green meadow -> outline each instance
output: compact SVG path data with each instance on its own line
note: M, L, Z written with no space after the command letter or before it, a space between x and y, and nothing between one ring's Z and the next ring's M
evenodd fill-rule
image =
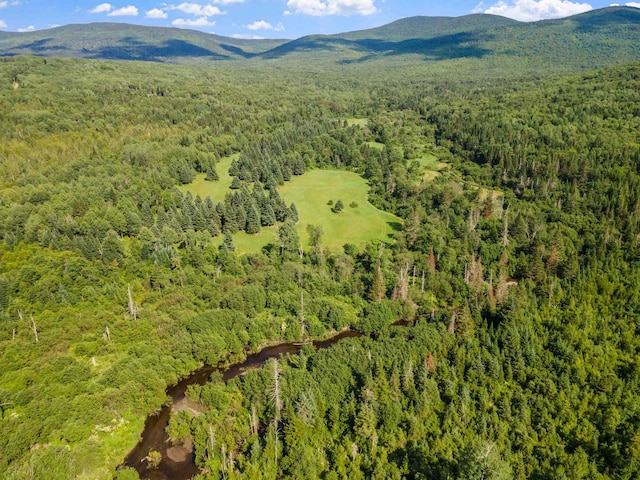
M180 186L179 189L184 193L190 191L193 196L198 195L204 199L207 195L216 203L224 200L225 196L229 191L233 178L228 173L230 167L233 160L238 158L240 154L238 153L224 157L216 164L216 170L219 176L219 181L209 181L205 180L206 174L198 174L193 182L189 184Z
M433 180L440 175L440 173L443 169L447 167L447 163L440 162L438 158L432 154L428 153L424 153L421 157L414 159L419 162L420 167L423 171L422 182L428 182Z
M286 204L295 203L299 216L297 228L303 248L308 247L308 238L306 230L308 224L321 225L323 230L322 245L337 250L347 243L359 245L372 240L390 241L395 231L401 227L401 221L398 217L380 210L368 202L368 182L356 173L336 170L313 170L291 180L278 189ZM220 180L215 182L206 181L201 174L190 184L179 187L183 192L190 191L193 195L210 196L214 202L223 200L231 183L231 178L228 174L228 168L234 157L225 157L216 165ZM277 227L263 227L260 233L251 235L241 232L234 234L234 244L238 253L248 253L260 251L265 246L277 243ZM344 210L334 214L330 200L335 204L339 199L344 203ZM220 236L218 242L222 241Z
M368 202L367 197L369 187L365 179L355 173L335 170L313 170L293 179L280 188L281 196L289 203L294 202L301 218L297 227L303 246L308 244L306 229L307 224L321 225L323 229L323 244L333 249L340 248L347 242L358 245L373 240L390 241L396 229L401 227L401 220L396 216L378 209ZM340 213L334 213L327 202L341 200L345 209ZM357 206L350 206L354 201Z

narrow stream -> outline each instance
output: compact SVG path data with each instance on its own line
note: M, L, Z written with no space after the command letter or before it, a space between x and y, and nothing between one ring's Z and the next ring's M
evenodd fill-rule
M200 472L195 464L193 450L190 444L173 445L165 431L168 424L172 407L166 404L158 413L147 418L140 442L136 446L129 454L122 465L135 468L142 480L188 480ZM304 345L297 343L284 343L265 348L257 353L249 355L245 361L226 367L203 366L175 385L167 389L167 394L172 400L171 405L184 405L188 403L184 393L189 385L204 385L209 379L212 373L216 371L220 372L225 382L242 374L248 370L260 367L263 363L272 358L278 358L288 354L297 354ZM328 339L312 342L316 349L322 349L330 347L337 342L345 338L361 337L361 333L351 330L345 330ZM162 453L162 460L159 466L153 470L149 468L146 458L151 450Z

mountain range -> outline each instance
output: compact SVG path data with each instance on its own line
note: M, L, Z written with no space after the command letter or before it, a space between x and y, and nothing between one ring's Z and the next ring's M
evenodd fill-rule
M275 39L250 40L225 37L192 30L113 23L78 24L25 33L0 32L0 55L8 56L26 54L45 56L130 60L182 63L202 63L216 61L255 61L281 59L297 60L301 58L342 64L410 56L417 61L436 61L469 58L482 59L490 57L524 59L528 62L593 68L640 59L640 9L629 7L609 7L561 19L525 23L494 15L474 14L458 17L415 17L405 18L377 28L332 35L312 35L293 40Z

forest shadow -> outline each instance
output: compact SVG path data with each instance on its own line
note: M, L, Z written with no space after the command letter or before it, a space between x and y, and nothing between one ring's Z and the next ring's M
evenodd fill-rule
M87 54L88 58L100 59L131 60L137 60L154 59L170 57L205 57L216 60L223 60L231 58L231 57L213 52L207 49L182 40L169 40L160 46L146 44L130 37L122 39L124 45L102 47L96 50L82 49L83 54Z
M386 223L396 232L401 231L402 231L403 227L402 223L393 221L389 222Z
M220 44L220 47L224 50L234 54L242 57L246 59L255 57L258 54L250 53L246 52L240 48L239 47L225 44Z
M640 25L640 10L636 11L624 9L615 9L617 10L602 12L601 14L597 15L592 14L585 17L581 17L579 16L572 19L578 24L575 28L575 31L581 33L590 33L607 26L612 25L620 26L625 24Z
M10 49L15 50L27 49L39 53L51 50L51 51L55 51L66 50L67 48L63 46L57 45L45 45L49 42L53 40L53 38L46 38L38 40L29 43L21 44Z
M463 32L429 39L410 39L396 42L376 39L348 40L341 38L322 36L314 36L292 41L260 55L264 58L278 58L296 52L309 52L325 50L335 51L352 50L366 55L362 58L354 60L342 60L342 64L363 62L375 56L394 56L410 54L423 54L427 60L441 60L472 57L479 58L492 53L492 50L478 46L479 41L491 40L486 34L480 35L468 32Z

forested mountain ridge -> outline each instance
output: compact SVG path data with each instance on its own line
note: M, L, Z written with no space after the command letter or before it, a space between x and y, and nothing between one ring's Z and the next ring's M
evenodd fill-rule
M93 23L87 24L67 25L39 31L22 33L0 32L0 54L5 55L30 54L51 57L91 58L169 62L205 60L210 61L247 58L285 42L285 40L246 40L220 36L193 30L164 27L152 27L119 23Z
M454 61L464 59L480 61L491 60L514 70L526 68L542 68L568 71L601 67L640 59L640 33L637 26L640 22L640 10L632 7L609 7L562 19L524 23L488 14L475 14L459 17L415 17L403 19L372 29L333 35L312 35L293 40L244 40L229 38L188 30L107 23L72 25L34 32L20 33L0 32L0 53L4 55L31 54L35 55L193 63L229 60L257 63L270 59L286 60L295 63L312 61L334 64L374 61L429 62Z

